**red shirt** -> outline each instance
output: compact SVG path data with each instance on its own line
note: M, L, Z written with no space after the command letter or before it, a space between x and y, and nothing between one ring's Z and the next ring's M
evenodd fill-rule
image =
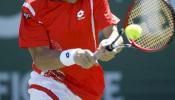
M41 46L49 46L53 49L60 49L64 50L68 49L77 48L88 49L94 52L96 49L95 45L98 45L98 35L99 31L108 26L112 24L118 24L119 19L112 14L109 8L108 1L106 0L93 0L94 8L93 13L94 11L95 34L96 37L94 39L92 28L91 13L90 4L90 0L79 0L74 4L63 2L58 1L56 2L48 0L27 0L24 4L22 10L23 15L22 16L19 34L19 43L20 47L25 48ZM93 67L89 69L84 69L77 65L72 65L74 66L66 67L59 69L66 75L63 81L73 92L79 96L84 100L100 100L103 94L104 86L104 81L103 72L102 68L98 65Z

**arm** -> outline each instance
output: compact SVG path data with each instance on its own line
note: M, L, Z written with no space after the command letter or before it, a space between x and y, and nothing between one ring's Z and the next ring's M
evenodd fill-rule
M95 23L97 30L101 31L106 39L102 40L97 51L96 50L97 57L100 60L104 61L108 61L112 59L119 51L120 50L114 49L113 52L110 52L105 49L106 46L112 43L112 39L113 41L118 35L118 31L116 26L114 25L117 25L120 20L114 15L112 13L110 10L110 9L109 5L108 0L94 0L94 17ZM117 42L117 44L119 44L123 42L122 38L120 38ZM100 53L97 53L98 52Z
M63 65L63 64L60 60L60 56L62 52L60 51L53 50L46 46L44 46L40 47L30 48L28 49L32 57L33 61L34 64L40 69L44 71L45 70L52 70L59 69L65 67L65 65ZM75 64L79 65L84 68L90 68L95 62L93 58L93 53L88 50L78 49L76 49L76 52L74 54L74 60Z
M119 35L118 30L116 25L111 25L107 27L102 30L102 32L105 38L107 38L111 40L112 41L114 41ZM116 44L118 44L118 45L123 43L123 40L121 36L117 42L116 40Z
M112 37L113 36L117 36L118 34L118 30L116 26L115 25L111 25L107 27L103 29L102 28L102 32L105 38L109 38L111 36Z
M108 26L103 29L102 28L102 32L104 36L106 39L103 39L101 42L97 51L98 52L98 56L99 60L104 61L108 61L114 58L116 54L117 54L122 51L121 47L120 49L115 49L111 52L105 49L106 46L112 43L113 39L114 41L115 39L119 34L116 26L115 25L111 25L109 26ZM123 43L123 40L121 36L118 41L117 40L115 44L119 45Z
M59 59L58 59L61 52L59 51L49 49L49 47L45 46L41 46L43 47L38 47L30 48L28 49L32 57L33 61L33 62L39 69L44 70L52 70L62 68L64 66L60 61Z
M88 50L77 49L76 53L75 51L75 56L67 57L65 53L67 53L67 51L57 51L49 48L50 43L49 42L48 33L43 25L39 23L37 18L40 18L36 15L40 15L40 7L36 6L38 2L33 2L32 0L28 0L32 2L25 2L22 8L22 14L20 27L19 36L19 44L21 48L28 48L29 51L32 57L33 63L40 69L44 71L47 70L51 70L58 69L62 68L66 66L70 66L74 64L77 64L85 68L88 68L94 64L93 59L92 52L91 52ZM38 14L33 14L32 12L33 10ZM60 55L64 57L61 58L65 58L60 60ZM26 17L25 15L26 14L30 17ZM73 58L71 59L69 61L69 58ZM32 11L30 10L33 9Z

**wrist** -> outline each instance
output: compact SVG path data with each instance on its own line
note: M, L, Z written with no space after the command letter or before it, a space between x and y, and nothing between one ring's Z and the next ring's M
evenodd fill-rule
M59 57L60 58L60 62L65 66L70 66L75 64L75 62L74 58L76 53L78 49L70 49L62 51Z

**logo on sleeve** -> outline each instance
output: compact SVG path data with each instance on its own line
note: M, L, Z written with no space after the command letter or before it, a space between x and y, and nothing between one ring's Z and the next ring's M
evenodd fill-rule
M70 57L70 53L68 51L66 54L67 59L68 58Z
M77 19L80 20L85 19L85 15L84 12L85 14L84 10L81 10L77 12Z
M24 13L24 17L27 19L30 19L31 18L30 14L26 13Z

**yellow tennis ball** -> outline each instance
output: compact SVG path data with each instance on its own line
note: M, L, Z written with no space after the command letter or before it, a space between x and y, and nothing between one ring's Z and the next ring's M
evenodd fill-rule
M128 39L131 40L135 40L141 37L142 31L142 30L141 26L140 26L136 24L132 24L128 26L127 26L125 30L125 33Z

